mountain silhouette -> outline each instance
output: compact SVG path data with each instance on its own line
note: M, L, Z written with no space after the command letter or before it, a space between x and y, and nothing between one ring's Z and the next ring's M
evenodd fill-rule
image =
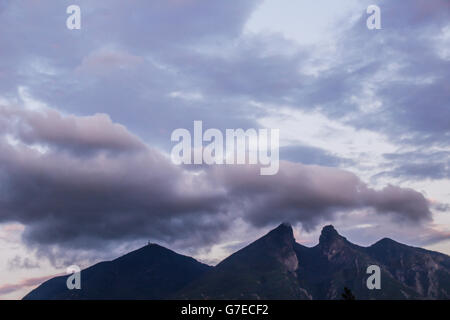
M298 260L295 251L295 241L292 229L289 225L283 224L263 237L225 259L203 277L191 284L179 294L177 298L192 299L307 299L308 295L298 284L297 274Z
M170 250L155 244L150 244L142 248L127 254L113 261L99 263L81 272L81 290L68 290L66 283L68 276L56 277L44 283L24 297L25 300L58 299L56 300L79 299L166 299L173 294L212 268L189 257L178 254Z
M284 223L267 234L244 248L234 253L214 267L203 264L192 258L181 255L160 246L152 244L109 262L101 262L81 272L82 286L81 290L68 290L66 286L66 276L51 279L26 295L24 299L222 299L230 300L251 299L296 300L301 299L341 299L345 287L357 299L450 299L450 257L444 254L402 244L386 238L368 247L359 246L350 242L338 233L333 226L324 226L317 245L311 248L296 243L291 225ZM369 290L366 283L368 277L367 268L372 265L380 266L381 273L381 289Z

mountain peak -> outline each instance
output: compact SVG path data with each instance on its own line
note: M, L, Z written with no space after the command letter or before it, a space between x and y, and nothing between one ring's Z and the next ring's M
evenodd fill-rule
M304 299L308 298L306 293L297 283L298 258L294 249L295 241L291 224L283 223L268 233L242 249L236 252L221 262L209 273L193 286L186 289L182 294L182 298L189 297L196 299L223 299L232 300L241 299L250 300L269 299L273 297L280 299Z
M337 231L336 230L333 225L328 225L324 226L321 232L321 235L339 235Z
M398 243L395 240L388 238L385 237L378 241L378 243L390 243L388 244Z
M406 246L402 244L395 241L395 240L388 238L383 238L372 245L371 247L380 247L384 248L391 247L403 247Z
M319 239L319 243L321 244L334 242L335 240L344 239L346 239L340 235L339 234L336 230L333 225L327 225L322 229L321 234Z
M292 226L289 223L285 222L279 225L279 226L268 233L264 238L269 238L281 243L288 243L295 242L295 238L294 238Z
M291 224L287 222L284 222L282 223L276 228L273 230L278 230L286 232L292 232L292 228Z

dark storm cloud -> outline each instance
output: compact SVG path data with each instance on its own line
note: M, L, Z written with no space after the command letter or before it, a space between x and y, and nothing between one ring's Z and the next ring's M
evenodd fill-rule
M221 199L207 190L202 190L201 182L191 181L183 176L182 172L171 166L164 157L150 150L132 155L119 155L113 156L102 154L88 158L73 158L67 155L53 154L41 155L29 150L14 150L3 144L1 152L2 174L7 176L2 182L6 191L0 202L3 214L1 221L16 221L32 227L25 229L25 239L43 244L51 244L55 243L73 245L75 241L78 246L90 246L89 239L117 240L130 237L135 238L151 235L160 239L177 236L186 237L195 225L201 230L208 221L201 221L201 215L217 213ZM184 225L177 225L178 218ZM198 192L192 192L194 184Z
M316 166L307 166L296 163L281 162L279 174L271 177L259 176L256 168L241 167L229 168L214 168L212 176L219 184L227 189L234 209L242 211L243 218L258 226L264 226L274 224L281 221L301 222L305 229L311 229L327 219L332 219L338 210L351 210L361 208L372 208L379 214L388 214L398 221L418 223L431 219L431 215L428 202L421 193L410 189L388 186L381 190L372 189L364 183L355 175L347 171L331 168Z
M176 236L197 238L191 233L194 228L199 235L204 227L213 230L221 225L219 214L213 226L205 219L201 219L202 215L218 213L222 200L220 194L208 189L206 182L185 173L179 168L172 165L164 155L146 146L122 127L109 121L102 115L87 117L62 116L55 111L51 111L52 116L38 116L40 122L27 122L30 131L41 127L48 128L65 128L60 134L76 146L77 153L67 152L59 146L60 140L55 141L55 134L41 135L38 143L49 147L45 153L36 151L23 136L20 131L8 131L9 136L21 142L12 147L3 135L0 147L0 170L2 193L0 200L1 212L0 222L17 221L27 226L24 236L29 243L51 244L56 243L69 246L91 247L91 241L143 237L150 235L160 239L170 238ZM23 110L15 114L27 120L36 116L36 112ZM107 150L115 139L123 143L111 153ZM96 136L94 131L86 140L86 134L93 128L101 128L100 135ZM90 150L95 144L96 152ZM74 122L78 125L67 125ZM87 150L84 154L79 150Z
M363 203L368 206L373 207L377 212L382 213L395 214L395 219L401 221L409 220L414 221L420 221L426 219L431 219L431 213L429 209L430 204L428 202L422 194L410 188L402 188L390 185L378 191L363 188Z
M3 191L0 200L0 222L19 222L25 226L24 240L33 247L81 248L94 249L107 243L121 240L154 239L167 242L182 241L189 246L207 246L219 240L221 233L231 226L235 219L243 219L256 226L268 226L275 222L289 220L302 223L307 228L312 228L325 219L332 217L337 210L348 210L369 207L379 214L388 214L400 221L419 223L430 218L429 203L419 192L390 186L380 191L373 190L363 183L352 173L337 169L282 162L280 174L269 177L259 175L259 168L253 166L221 167L209 167L197 174L172 165L167 157L158 151L140 143L141 148L133 149L137 138L123 128L100 115L91 117L62 116L56 111L49 111L50 117L39 117L39 126L60 128L65 127L64 136L69 137L76 146L86 144L92 148L91 141L86 141L84 132L80 128L88 129L97 124L102 127L102 136L94 137L98 152L68 152L54 145L54 136L50 134L40 136L39 143L49 146L44 153L36 149L37 145L24 139L20 130L3 132L0 147L0 183ZM119 128L121 140L129 144L131 148L122 147L113 153L104 150L104 145L116 137ZM36 111L23 110L15 113L17 123L34 118ZM30 131L35 129L32 122L27 122ZM67 124L75 121L77 126Z
M57 111L50 109L43 111L25 111L15 108L9 108L0 106L0 120L3 125L3 130L8 127L10 132L14 132L27 144L37 144L80 153L88 153L94 151L130 152L145 149L145 145L136 137L131 134L121 125L112 123L111 119L106 114L98 114L93 116L81 118L73 116L63 116Z

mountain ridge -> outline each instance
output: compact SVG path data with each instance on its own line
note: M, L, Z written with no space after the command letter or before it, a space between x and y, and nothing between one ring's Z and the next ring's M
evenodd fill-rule
M217 299L234 300L273 299L277 300L318 299L340 299L344 287L350 288L358 299L450 299L450 257L441 253L406 245L388 238L384 238L367 247L354 244L338 233L332 225L328 225L323 228L317 245L308 248L296 242L291 224L283 223L277 227L245 247L235 252L213 267L201 263L190 257L184 256L156 244L151 244L108 262L102 262L82 271L82 290L68 290L65 286L66 276L54 278L44 283L23 298L27 299ZM366 271L369 265L377 265L381 268L382 290L369 290L366 285L366 280L370 276Z

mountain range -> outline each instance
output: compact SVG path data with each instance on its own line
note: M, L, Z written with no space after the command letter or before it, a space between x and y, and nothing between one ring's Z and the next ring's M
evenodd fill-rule
M368 247L359 246L350 242L338 233L333 226L325 226L322 230L318 244L312 248L296 243L291 225L284 223L264 236L230 256L215 266L208 266L190 257L184 256L156 244L151 244L111 261L100 263L81 271L82 290L69 290L66 285L67 276L57 277L47 281L25 296L24 300L111 299L197 300L210 299L243 300L265 299L276 300L318 299L322 300L341 299L344 288L348 288L357 299L450 299L450 257L444 254L402 244L390 239L385 238ZM367 268L372 265L379 266L381 271L381 289L369 290L366 283L368 277Z

